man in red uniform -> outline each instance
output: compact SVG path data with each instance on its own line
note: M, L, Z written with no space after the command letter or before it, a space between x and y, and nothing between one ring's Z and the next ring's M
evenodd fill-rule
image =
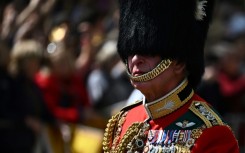
M216 153L220 152L224 153L238 153L239 149L237 141L230 128L207 102L195 93L195 89L200 80L204 70L203 50L213 5L214 0L190 0L186 1L178 0L119 0L120 6L120 21L118 47L118 51L127 68L129 77L133 86L144 94L144 99L124 108L117 114L110 119L104 134L103 145L104 152L137 153L141 152L150 153Z

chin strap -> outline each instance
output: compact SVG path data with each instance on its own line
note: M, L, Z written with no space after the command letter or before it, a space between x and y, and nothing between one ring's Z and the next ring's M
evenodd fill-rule
M172 62L173 61L169 59L165 59L163 60L152 70L142 75L138 76L132 76L129 71L128 69L127 62L126 65L127 69L127 73L129 77L132 81L139 82L145 82L153 79L159 75L163 72L169 67Z

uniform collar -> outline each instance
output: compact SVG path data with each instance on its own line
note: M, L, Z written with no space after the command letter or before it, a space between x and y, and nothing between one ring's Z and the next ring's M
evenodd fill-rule
M163 97L151 102L146 103L145 101L147 100L143 99L143 104L148 114L151 119L156 119L167 115L175 111L182 106L187 102L190 100L194 93L193 89L188 85L188 82L186 78L182 83L166 95Z

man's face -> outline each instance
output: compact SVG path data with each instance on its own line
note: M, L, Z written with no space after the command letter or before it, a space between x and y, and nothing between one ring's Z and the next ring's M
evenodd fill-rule
M132 76L138 76L146 73L150 71L156 67L160 62L161 61L161 57L159 56L150 56L136 55L132 55L128 57L128 69Z
M160 56L150 56L136 55L132 55L134 56L129 56L128 59L127 64L128 62L128 70L131 75L135 77L135 76L139 76L144 74L150 71L156 67L161 61L162 60ZM150 90L154 90L155 86L156 88L156 84L157 80L159 83L159 78L161 75L149 81L141 82L139 82L131 80L131 85L132 83L133 87L139 90L144 94L146 95ZM161 82L162 83L165 81Z
M131 83L134 87L135 88L141 91L150 101L151 97L152 95L153 97L153 101L155 98L159 98L177 86L185 77L184 69L185 65L183 64L179 64L175 61L173 61L167 69L166 69L156 77L148 81L138 82L131 79ZM136 55L129 56L127 60L128 66L128 70L131 75L135 77L138 76L142 75L150 71L156 67L162 60L163 59L159 56L148 56L140 55L136 54Z

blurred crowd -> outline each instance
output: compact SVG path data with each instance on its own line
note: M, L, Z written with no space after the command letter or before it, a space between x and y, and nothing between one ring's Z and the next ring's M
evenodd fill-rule
M142 94L131 86L125 71L125 67L117 53L118 17L117 1L110 0L1 0L0 5L0 147L0 153L92 153L102 152L101 143L103 131L110 116L121 108L142 98ZM197 89L198 93L213 105L232 127L240 145L241 153L245 148L245 0L218 0L214 13L214 17L207 40L205 51L206 68L202 83Z
M197 90L198 93L215 107L218 111L225 119L230 125L233 131L239 142L241 152L245 152L245 11L245 1L220 1L216 7L212 24L209 33L205 50L205 58L206 64L205 71L202 82L199 86Z

